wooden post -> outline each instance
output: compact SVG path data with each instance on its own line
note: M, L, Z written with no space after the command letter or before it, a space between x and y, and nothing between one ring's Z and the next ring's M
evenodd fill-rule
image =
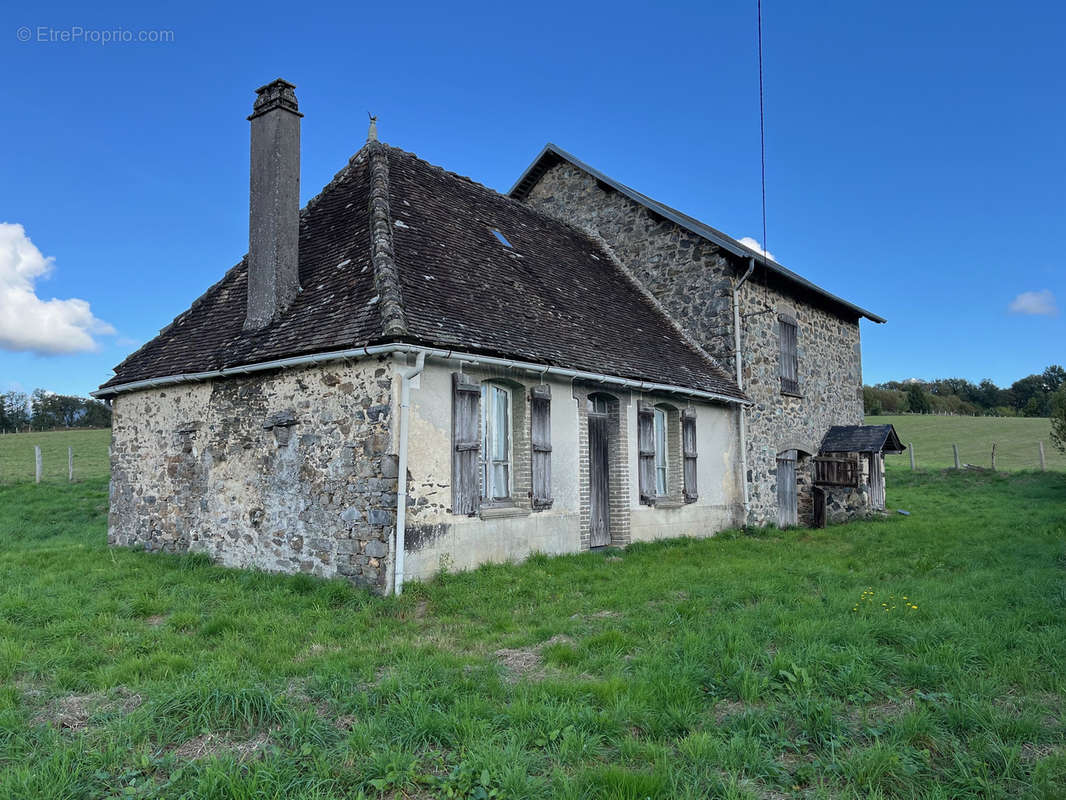
M73 448L71 445L68 449L68 481L73 483L74 479L74 457Z
M1043 441L1039 441L1039 449L1040 465L1041 471L1046 471L1046 461L1044 445Z
M994 472L996 469L996 444L994 443L992 444L991 459L991 468Z
M34 446L35 454L35 482L39 484L41 482L42 474L42 458L40 446Z
M957 470L961 469L961 467L958 449L957 443L953 443L952 448L953 446L954 459L955 469Z
M911 469L913 472L916 468L916 460L914 447L913 442L909 442L908 446L910 457L910 463Z

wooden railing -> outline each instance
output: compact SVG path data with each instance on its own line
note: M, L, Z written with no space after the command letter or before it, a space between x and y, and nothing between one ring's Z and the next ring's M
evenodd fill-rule
M813 459L814 467L814 484L823 485L857 487L859 483L859 465L857 460L852 458L819 456Z

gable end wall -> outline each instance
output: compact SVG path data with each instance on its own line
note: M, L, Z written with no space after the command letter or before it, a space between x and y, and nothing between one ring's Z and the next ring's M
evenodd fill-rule
M396 377L387 358L230 378L118 395L113 402L109 544L173 553L201 552L223 565L346 579L382 593L387 590L395 523L397 460L392 431Z

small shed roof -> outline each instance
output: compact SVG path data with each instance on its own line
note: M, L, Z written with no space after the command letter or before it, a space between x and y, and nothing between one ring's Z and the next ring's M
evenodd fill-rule
M870 426L831 426L822 440L819 452L821 454L835 452L881 452L902 453L905 449L891 424Z

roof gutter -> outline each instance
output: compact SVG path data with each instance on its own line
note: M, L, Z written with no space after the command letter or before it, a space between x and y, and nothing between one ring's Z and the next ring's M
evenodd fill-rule
M401 343L388 343L275 360L202 372L181 374L130 382L96 390L90 394L99 399L109 398L124 393L287 368L327 363L340 360L361 358L375 355L424 353L426 358L481 364L570 379L585 380L618 387L650 392L661 392L717 402L751 405L750 400L712 392L674 385L623 378L606 374L470 353L461 351Z
M402 367L397 370L401 379L400 417L398 435L399 445L397 483L397 497L393 587L396 595L402 594L404 581L407 490L407 475L411 382L423 372L427 352L423 351L417 354L415 365Z

